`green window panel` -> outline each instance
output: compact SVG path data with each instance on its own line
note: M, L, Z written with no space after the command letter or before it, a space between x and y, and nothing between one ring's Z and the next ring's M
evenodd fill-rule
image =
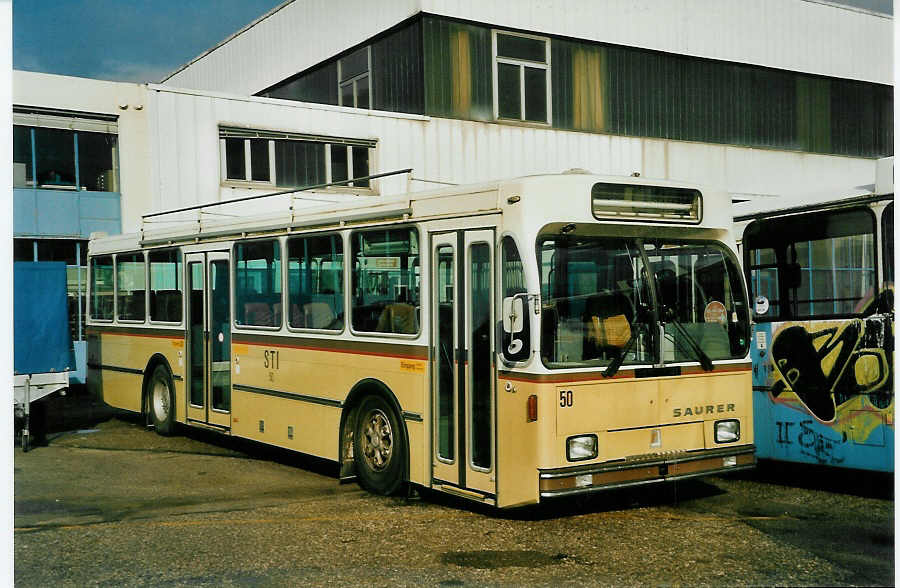
M492 77L490 29L425 16L423 20L424 46L425 111L428 115L473 120L492 120Z

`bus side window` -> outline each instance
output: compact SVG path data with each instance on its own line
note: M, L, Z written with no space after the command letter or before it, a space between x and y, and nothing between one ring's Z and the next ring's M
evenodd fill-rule
M116 288L118 315L119 320L144 322L145 318L146 284L145 273L145 262L143 253L135 253L131 254L120 254L116 256Z
M351 240L353 244L353 291L352 326L355 331L380 333L415 334L419 332L418 245L418 232L413 226L404 228L362 231L353 234Z
M271 327L278 327L282 326L281 281L281 254L279 240L267 240L236 243L234 250L235 294L235 322L239 325Z
M113 261L112 256L92 257L90 264L91 293L90 314L93 320L112 321L114 312L114 286Z
M182 319L182 259L180 250L164 250L148 252L150 275L150 286L149 290L150 302L150 321L155 322L165 322L180 323Z
M339 330L343 328L343 266L343 242L340 235L319 236L295 238L288 241L289 293L289 313L287 317L291 327L312 329Z
M502 268L501 273L502 285L502 299L526 293L524 268L514 240L509 236L505 236L501 243ZM523 330L517 333L502 332L501 347L504 358L509 361L525 361L529 358L531 350L530 333L530 320L527 302L524 306L526 310L524 320L522 324ZM521 343L514 344L514 340Z

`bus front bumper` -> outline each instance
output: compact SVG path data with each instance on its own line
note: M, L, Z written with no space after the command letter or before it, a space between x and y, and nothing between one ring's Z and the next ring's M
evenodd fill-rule
M549 498L663 482L671 482L696 477L725 473L753 468L756 464L755 445L743 446L660 455L650 455L608 463L540 470L540 498Z

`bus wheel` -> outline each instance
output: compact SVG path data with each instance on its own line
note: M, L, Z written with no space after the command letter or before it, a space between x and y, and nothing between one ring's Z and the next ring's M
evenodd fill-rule
M149 385L149 398L151 418L155 429L160 435L168 436L173 434L175 429L174 406L174 392L171 378L166 367L162 365L157 365L152 374Z
M353 440L354 446L354 459L361 486L371 492L381 495L389 495L395 492L402 483L406 454L401 425L393 410L381 396L366 396L360 407Z

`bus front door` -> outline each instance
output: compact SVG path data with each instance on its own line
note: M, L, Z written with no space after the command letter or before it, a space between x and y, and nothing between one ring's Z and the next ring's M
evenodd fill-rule
M432 234L432 360L433 470L434 484L451 491L454 487L493 499L496 491L495 462L496 431L493 352L494 346L494 311L493 228Z
M231 429L231 331L229 265L228 253L222 252L185 254L187 289L189 293L187 309L187 360L189 368L186 372L187 406L187 418L189 422L214 426L223 429Z

